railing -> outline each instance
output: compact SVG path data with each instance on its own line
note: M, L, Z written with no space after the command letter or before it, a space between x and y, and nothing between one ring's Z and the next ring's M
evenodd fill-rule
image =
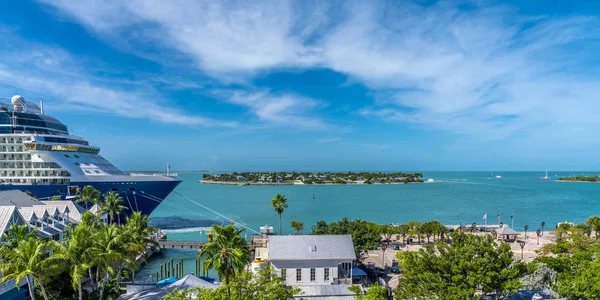
M11 279L1 283L0 284L0 295L5 293L11 290L16 287L16 283L15 279ZM22 286L26 284L26 278L23 278L20 282L19 286ZM2 298L1 295L0 298ZM0 276L1 278L1 274Z

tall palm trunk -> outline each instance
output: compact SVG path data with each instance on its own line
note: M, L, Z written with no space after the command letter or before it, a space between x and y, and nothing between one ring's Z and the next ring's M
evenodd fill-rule
M279 217L280 221L279 219L280 223L279 221L280 225L280 235L284 235L282 233L282 215L283 214L279 213Z
M42 293L43 298L46 300L48 300L48 297L45 291L45 289L43 285L43 284L40 279L38 279L35 281L37 281L40 287L40 289ZM34 279L35 280L35 276Z
M107 268L106 272L103 279L102 280L102 284L100 292L100 299L104 299L103 296L104 296L104 292L106 284L106 283L108 280L109 273Z
M99 287L100 281L99 275L100 271L100 267L98 266L96 270L96 291Z
M92 290L94 287L94 278L93 273L91 268L88 269L88 270L91 286L92 284Z
M79 300L83 300L82 292L82 288L81 281L78 285L78 298Z
M36 300L35 295L33 291L32 281L31 281L29 276L30 275L26 276L26 280L28 285L29 292L32 300Z
M121 276L122 266L119 266L117 270L117 290L120 290L121 280Z

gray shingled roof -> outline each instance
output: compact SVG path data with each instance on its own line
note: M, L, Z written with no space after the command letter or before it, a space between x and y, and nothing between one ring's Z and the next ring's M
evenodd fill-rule
M294 235L290 236L268 236L268 259L272 261L279 260L327 260L331 259L350 260L356 259L352 237L349 235ZM315 252L312 247L317 247Z
M500 235L518 235L519 233L512 229L508 227L503 227L496 230L496 233Z
M10 222L11 218L12 219L15 212L16 207L14 206L0 206L0 235L6 231Z
M321 300L325 299L328 300L354 300L354 293L349 290L352 285L340 284L342 285L317 285L295 286L302 291L298 294L294 295L295 298L310 299L315 298Z
M22 192L18 190L7 190L5 191L0 191L0 205L9 206L13 205L19 207L30 207L34 205L39 205L43 203Z

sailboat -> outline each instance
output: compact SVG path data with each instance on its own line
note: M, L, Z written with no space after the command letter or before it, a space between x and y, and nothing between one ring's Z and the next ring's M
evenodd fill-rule
M546 171L545 176L542 177L542 179L547 180L551 179L548 175L548 171L546 166Z

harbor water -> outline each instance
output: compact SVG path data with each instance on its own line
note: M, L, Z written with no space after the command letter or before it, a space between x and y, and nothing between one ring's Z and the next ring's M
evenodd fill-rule
M546 223L546 229L553 229L557 222L582 222L592 215L600 215L600 183L558 182L557 177L583 174L580 172L549 172L550 181L542 179L546 172L424 172L424 180L434 178L433 183L397 185L297 185L275 186L236 186L198 183L202 178L202 173L179 173L183 181L171 195L151 214L152 224L167 232L170 240L206 240L205 230L213 224L229 224L231 219L254 230L267 224L279 231L279 218L270 205L270 200L278 193L286 196L289 206L283 213L283 234L294 233L289 224L293 220L303 222L305 234L318 220L337 221L345 217L352 219L358 218L382 224L437 220L445 224L482 224L486 213L488 225L498 223L498 214L501 222L511 225L512 221L516 230L522 230L525 224L532 231L538 230L542 221ZM153 258L135 277L142 278L155 273L161 261L173 256L177 260L183 256L193 273L196 250L170 250L161 257ZM224 218L200 206L205 206L225 216ZM251 230L246 230L249 239L252 234ZM515 220L510 220L513 212ZM596 173L584 172L589 175Z

